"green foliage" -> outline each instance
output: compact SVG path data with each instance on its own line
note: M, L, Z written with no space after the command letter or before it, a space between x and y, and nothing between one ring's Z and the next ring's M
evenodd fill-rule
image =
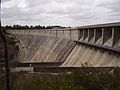
M70 74L64 73L56 75L50 75L32 74L27 72L23 72L13 73L11 75L11 89L14 90L120 90L120 68L116 67L118 68L114 68L112 71L108 72L100 73L86 72L83 70L79 70L75 71ZM1 84L0 87L2 88L3 83L1 83L1 82L3 78L1 78L0 83Z

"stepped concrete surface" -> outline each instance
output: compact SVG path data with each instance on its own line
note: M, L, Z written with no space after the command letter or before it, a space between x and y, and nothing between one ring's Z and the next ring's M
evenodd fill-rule
M80 67L84 66L93 67L113 67L120 66L120 22L116 23L113 23L96 25L84 26L71 28L59 29L41 29L31 30L33 29L25 30L9 30L9 32L13 33L17 39L19 39L23 45L25 50L25 55L24 60L19 60L22 62L62 62L62 66L61 64L60 67Z
M75 47L76 43L71 40L64 39L52 37L45 36L39 35L41 36L31 35L17 35L17 38L21 40L24 45L26 47L24 47L26 51L24 60L20 60L25 63L26 62L64 62L67 57L74 47Z

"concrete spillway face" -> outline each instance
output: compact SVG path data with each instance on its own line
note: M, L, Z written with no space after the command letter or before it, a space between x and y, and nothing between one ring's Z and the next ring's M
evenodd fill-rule
M17 35L17 37L19 37L25 46L26 50L27 48L26 53L26 58L25 62L61 62L65 61L65 60L68 56L71 51L74 47L75 46L75 42L72 41L67 39L62 39L58 37L47 36L35 35L24 35L20 34L22 35ZM23 59L22 62L24 62Z
M120 66L120 55L116 55L116 53L112 52L105 51L98 48L95 48L90 46L79 44L75 45L77 44L71 40L65 39L58 37L55 36L55 33L50 33L54 36L37 35L32 33L33 34L28 34L26 35L21 32L17 35L24 45L26 49L25 61L22 60L22 62L65 62L60 66L63 67L80 67L84 66L93 67L106 67L111 66L109 67L116 66ZM104 33L106 33L108 32L101 29L99 30L92 30L91 34L90 31L91 30L81 30L79 36L80 41L93 43L97 45L102 45L102 44L107 46L110 41L111 43L111 31L110 29L110 34L105 39ZM114 31L114 34L112 34L112 39L117 39L112 43L113 45L113 47L118 48L119 44L120 46L119 39L119 35L116 33L120 33L118 30L114 30L112 32ZM72 33L74 32L64 31L65 37L73 38L75 37L73 36L70 37L70 33ZM60 36L61 35L61 31L57 34ZM44 33L45 35L45 32Z
M65 67L72 67L70 66L75 67L80 67L84 66L91 67L111 67L120 66L120 56L115 55L115 53L111 52L109 52L98 49L93 48L88 46L80 45L76 45L75 47L66 60L62 66Z

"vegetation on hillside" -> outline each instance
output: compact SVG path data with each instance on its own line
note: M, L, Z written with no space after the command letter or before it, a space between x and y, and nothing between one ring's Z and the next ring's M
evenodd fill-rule
M30 26L26 25L11 25L13 26L9 25L5 25L7 26L2 26L2 28L7 29L47 29L60 28L64 28L66 27L58 26L48 26L36 25L35 26L33 25ZM69 26L69 28L70 28L70 27Z
M70 74L64 73L63 73L56 75L47 75L35 74L26 72L22 72L12 73L11 76L11 90L120 90L120 68L116 68L109 72L97 73L91 72L79 71L75 71ZM4 76L1 76L0 79L0 90L4 90Z
M16 62L15 58L16 59L17 58L18 50L19 49L18 46L14 45L16 44L15 37L11 34L7 32L6 33L6 38L8 51L8 58L12 64L12 62ZM0 63L4 63L4 44L2 39L0 36Z

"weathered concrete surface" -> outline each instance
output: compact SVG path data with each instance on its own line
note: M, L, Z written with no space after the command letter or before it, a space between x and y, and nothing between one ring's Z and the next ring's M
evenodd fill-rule
M74 42L70 40L58 38L56 37L57 38L53 37L45 36L38 35L40 36L34 35L16 35L16 37L20 39L24 45L25 51L26 52L25 55L25 59L20 61L25 62L63 62L67 57L71 51L74 47L75 46L75 42Z
M80 45L75 45L75 43L73 41L65 39L63 39L55 37L36 35L17 35L17 37L21 39L21 40L24 44L27 51L26 52L26 57L24 61L21 62L65 62L60 66L63 67L80 67L84 66L93 67L109 67L120 66L120 56L115 53L93 48L88 46Z
M72 52L71 52L69 56L66 60L62 65L62 67L79 67L83 66L92 67L111 67L120 66L120 55L117 55L116 53L104 51L99 49L95 49L88 46L80 45L76 45Z
M26 56L24 62L64 62L62 66L72 67L77 66L79 67L87 64L87 66L96 67L120 66L120 22L117 23L107 24L96 25L86 26L77 27L73 28L62 29L58 29L30 30L12 30L10 31L14 34L24 43L25 47L26 54L24 55ZM86 43L86 45L74 45L77 44L72 41L79 41L83 43ZM103 47L101 48L104 50L100 50L100 47ZM94 47L89 47L91 46L96 46ZM90 44L88 47L87 44ZM106 48L107 49L104 49L102 48Z

